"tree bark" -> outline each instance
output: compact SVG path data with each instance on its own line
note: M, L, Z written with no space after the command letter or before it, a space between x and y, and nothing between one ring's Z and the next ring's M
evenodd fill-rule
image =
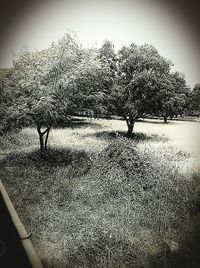
M127 136L130 137L133 132L134 123L130 124L132 125L128 125L128 127Z
M167 123L167 117L168 116L164 115L164 123Z
M130 117L125 117L125 118L127 125L128 129L127 134L128 137L130 137L133 131L135 120L132 116L128 116Z
M43 135L41 131L41 126L37 126L37 130L39 135L40 149L41 154L42 153L44 149L44 146Z
M44 147L46 151L47 147L48 140L50 129L49 127L47 130L45 141L45 147Z
M40 144L40 151L43 152L44 148L43 136L40 132L39 134Z

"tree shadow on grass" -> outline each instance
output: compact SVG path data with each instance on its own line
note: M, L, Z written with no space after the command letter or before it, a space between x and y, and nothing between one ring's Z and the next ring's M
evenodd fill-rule
M110 139L113 140L119 137L123 137L126 138L131 139L137 142L146 141L161 141L166 142L168 139L166 137L157 135L155 134L149 135L142 133L138 132L134 132L129 136L127 136L126 132L120 131L100 131L100 132L92 134L87 134L89 135L93 135L98 138Z
M57 148L51 148L41 155L40 151L39 150L29 151L24 151L11 153L6 156L1 162L1 166L10 167L10 166L14 166L24 168L32 166L32 167L41 168L49 168L49 169L57 167L65 167L70 165L74 167L82 165L85 165L86 169L89 169L91 165L91 161L90 158L86 152L82 151L78 151L69 149Z

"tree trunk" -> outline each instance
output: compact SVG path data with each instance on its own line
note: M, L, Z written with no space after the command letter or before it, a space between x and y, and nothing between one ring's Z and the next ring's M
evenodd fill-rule
M167 123L167 117L168 116L164 115L164 123Z
M129 118L125 117L125 118L127 125L128 129L127 134L128 137L130 137L133 131L135 121L132 116L127 117Z
M44 145L43 136L40 132L39 134L40 144L40 150L42 153L44 149Z
M41 126L37 126L37 130L39 135L40 149L41 154L42 153L44 149L44 146L43 135L41 131Z
M133 123L129 125L128 126L127 136L130 137L133 131L134 123Z
M50 129L51 128L47 128L47 131L45 141L45 147L44 147L46 151L47 147L48 140Z
M37 130L39 135L40 147L40 151L42 156L44 152L47 148L47 144L50 130L50 127L46 127L48 128L43 132L41 130L41 126L39 126L41 125L37 126ZM44 136L46 133L45 142L44 140Z

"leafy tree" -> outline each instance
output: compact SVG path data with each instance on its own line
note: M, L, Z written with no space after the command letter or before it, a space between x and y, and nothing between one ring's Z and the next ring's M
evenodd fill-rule
M190 113L193 115L199 116L200 114L200 83L197 83L193 88L189 97L189 106L188 104L190 111Z
M50 130L54 126L63 122L68 123L70 116L81 110L93 111L97 115L106 112L105 99L107 90L111 81L111 72L107 64L105 64L100 60L98 50L94 49L81 49L80 47L71 36L67 34L56 43L54 43L47 49L40 51L31 51L25 48L15 56L13 71L13 78L15 82L15 90L18 94L17 102L12 106L10 119L14 122L18 121L22 125L27 124L36 126L39 136L41 153L46 150Z
M164 117L164 122L167 123L167 118L170 117L171 119L175 116L182 115L184 112L186 105L186 101L189 90L186 84L185 78L184 75L178 72L171 72L173 73L168 73L164 76L162 77L158 77L158 90L156 96L155 95L154 109L153 113L157 115L160 115Z
M28 106L29 109L26 112L26 116L30 116L31 119L34 124L35 125L36 125L39 136L40 144L40 149L43 154L43 151L47 149L47 144L50 130L55 123L58 116L58 113L56 109L55 100L50 96L43 96L36 100L35 100L30 104Z
M9 125L12 122L18 122L22 127L25 122L30 125L35 125L39 134L40 146L41 151L46 150L50 129L65 116L65 121L68 121L67 111L69 110L57 99L55 93L58 87L58 81L62 79L63 73L68 76L75 67L74 66L78 61L77 56L79 48L77 44L71 35L67 34L57 42L52 44L49 49L47 49L40 51L31 51L27 48L25 48L15 55L14 64L12 71L12 81L15 85L13 97L14 101L8 110L9 116Z
M132 43L129 47L124 47L119 51L118 56L118 74L116 79L116 83L113 87L112 92L112 110L125 119L128 127L128 132L126 133L130 136L133 130L134 124L138 118L142 117L146 114L152 113L155 108L155 96L157 95L160 85L158 78L165 83L165 79L170 70L171 62L160 56L157 50L152 46L146 44L142 46L138 46Z

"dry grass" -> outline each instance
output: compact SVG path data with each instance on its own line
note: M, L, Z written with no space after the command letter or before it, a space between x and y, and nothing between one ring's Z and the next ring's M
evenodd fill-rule
M193 247L190 237L198 237L198 225L194 227L192 218L199 215L198 205L200 192L196 187L199 183L199 177L194 165L199 157L199 151L197 146L196 133L200 128L199 123L175 122L165 125L157 120L153 123L148 121L136 123L135 132L131 139L126 139L123 134L126 129L125 122L118 120L96 120L75 124L73 128L53 130L50 135L50 148L45 159L40 159L37 152L38 140L36 130L25 128L19 133L7 135L2 141L1 177L28 231L32 233L32 239L37 251L43 262L45 267L188 267L196 266L185 266L185 249L187 244ZM196 255L191 257L191 253L187 253L187 261L193 261L197 265ZM170 264L176 260L176 266ZM193 216L190 216L192 210Z

